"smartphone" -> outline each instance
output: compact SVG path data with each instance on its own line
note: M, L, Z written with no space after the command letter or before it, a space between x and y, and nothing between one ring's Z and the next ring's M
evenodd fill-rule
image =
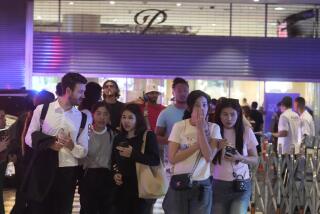
M127 141L123 141L119 143L119 146L123 147L127 147L125 148L129 147L129 143Z
M231 157L231 156L236 154L236 149L230 146L226 146L225 149L225 155Z

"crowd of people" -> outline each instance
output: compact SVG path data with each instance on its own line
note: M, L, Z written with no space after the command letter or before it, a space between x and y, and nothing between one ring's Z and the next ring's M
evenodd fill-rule
M94 82L87 83L86 78L77 73L66 73L56 88L57 99L51 92L42 91L33 98L33 105L28 112L19 117L13 134L7 133L0 138L0 192L3 190L3 179L7 161L15 161L18 178L15 205L10 213L17 214L23 213L42 214L71 214L77 185L80 196L81 214L151 214L157 197L143 197L140 179L143 177L137 167L139 163L151 168L162 166L165 176L162 182L169 182L168 189L164 192L163 208L166 214L186 214L190 213L209 214L242 214L247 213L251 195L251 166L257 164L264 121L263 111L258 111L258 102L253 102L250 107L245 99L241 105L237 99L227 98L212 99L206 92L199 90L190 91L187 80L178 77L174 79L172 84L173 104L166 107L156 102L161 94L156 85L149 85L142 98L129 103L119 102L120 90L115 80L108 80L101 86ZM298 97L293 102L291 97L284 97L279 104L281 112L274 117L272 135L278 146L277 152L284 154L299 153L299 147L304 136L315 136L314 120L307 110L304 98ZM5 127L5 111L0 109L0 130ZM2 193L0 195L0 213L4 213Z

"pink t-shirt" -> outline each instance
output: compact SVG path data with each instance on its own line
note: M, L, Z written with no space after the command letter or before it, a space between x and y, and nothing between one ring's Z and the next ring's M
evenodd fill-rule
M250 175L248 165L240 162L237 164L234 162L229 161L224 158L225 151L223 149L221 160L221 164L218 163L214 165L213 170L213 178L217 180L229 181L233 181L234 180L233 173L234 172L238 175L242 175L245 179L249 179ZM251 128L247 127L245 127L245 131L243 137L244 141L243 150L243 156L248 156L248 150L252 149L256 149L256 147L258 143L254 134ZM228 141L231 146L235 148L235 130L233 129L224 129L224 138Z

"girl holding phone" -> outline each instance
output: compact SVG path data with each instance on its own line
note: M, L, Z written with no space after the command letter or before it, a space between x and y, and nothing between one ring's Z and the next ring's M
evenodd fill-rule
M145 150L143 154L141 153L141 149L143 142L143 135L147 130L144 118L139 106L136 104L127 104L124 109L121 117L120 126L120 131L119 135L115 137L112 158L113 161L114 179L117 189L115 205L117 214L125 214L129 213L134 214L151 214L155 200L139 198L137 174L136 171L136 162L151 166L158 166L160 163L159 151L156 136L152 131L147 131Z
M214 165L213 170L213 199L212 214L246 214L249 204L251 193L251 185L250 174L248 164L258 164L258 157L256 147L258 143L252 129L244 125L242 117L242 110L238 100L225 98L219 102L216 108L216 122L220 127L222 137L227 140L228 146L218 152L213 161Z

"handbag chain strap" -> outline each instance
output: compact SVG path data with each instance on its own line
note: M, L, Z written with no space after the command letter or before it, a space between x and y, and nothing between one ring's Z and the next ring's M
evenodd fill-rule
M190 177L192 177L198 165L202 155L201 156L201 151L199 151L194 165L190 174L189 173ZM187 120L185 120L185 124L183 132L185 133L187 124ZM174 164L173 167L174 169Z
M195 170L197 167L200 161L200 159L202 155L201 156L201 151L199 151L197 157L196 161L191 173L190 172L190 177L192 177L195 171Z

